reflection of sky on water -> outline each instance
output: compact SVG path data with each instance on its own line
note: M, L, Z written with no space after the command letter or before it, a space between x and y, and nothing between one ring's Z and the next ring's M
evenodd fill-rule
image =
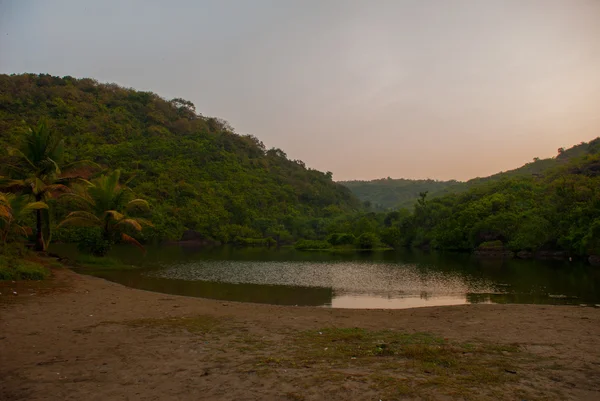
M398 309L420 307L435 306L461 305L470 303L465 294L455 295L428 297L413 296L393 297L378 296L373 294L369 295L339 295L335 293L329 306L336 308L373 309Z
M348 304L352 297L370 298L370 297L395 299L421 303L434 304L432 298L444 297L446 306L450 300L459 297L464 304L466 293L493 293L498 291L492 280L473 277L455 272L445 272L419 268L413 264L396 264L353 262L324 262L320 263L291 261L264 262L250 261L197 261L193 263L179 264L150 274L155 277L193 281L203 281L248 284L277 285L332 288L339 297L333 306Z

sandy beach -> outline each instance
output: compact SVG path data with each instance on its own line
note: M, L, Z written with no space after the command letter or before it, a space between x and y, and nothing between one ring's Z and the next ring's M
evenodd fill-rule
M600 309L591 307L520 305L472 305L391 310L353 310L247 304L167 295L128 288L119 284L57 268L51 279L44 283L6 282L0 286L0 400L278 400L492 399L599 400L600 392Z

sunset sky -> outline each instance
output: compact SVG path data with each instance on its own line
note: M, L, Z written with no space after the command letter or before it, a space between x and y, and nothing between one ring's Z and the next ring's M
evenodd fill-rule
M202 115L224 117L240 134L254 134L268 146L282 148L290 158L304 160L309 167L332 172L336 180L390 177L401 178L467 179L517 167L536 157L553 157L559 147L567 147L600 136L600 0L415 0L377 1L328 0L100 1L65 0L61 1L0 0L0 73L45 73L93 78L159 94L166 98L181 97L191 100Z

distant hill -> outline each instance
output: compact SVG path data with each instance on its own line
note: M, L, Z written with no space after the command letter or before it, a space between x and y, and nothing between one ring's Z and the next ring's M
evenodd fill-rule
M396 208L411 208L414 204L420 193L427 191L431 194L438 194L454 192L454 188L461 187L463 183L455 181L417 180L384 178L368 181L340 181L339 183L349 188L361 201L366 202L371 209L381 211Z
M257 238L268 236L292 240L300 236L311 236L315 226L310 220L359 209L361 203L347 188L332 181L331 174L307 168L302 161L289 159L281 149L267 149L256 137L236 134L227 121L198 114L191 102L181 99L166 100L153 93L124 88L114 84L103 84L89 78L79 79L46 75L23 74L19 75L0 75L0 166L6 147L18 145L24 128L45 119L52 130L57 131L65 138L67 161L90 159L107 168L120 169L125 180L135 177L130 185L138 195L150 201L155 229L149 234L158 239L179 239L185 230L195 230L203 236L227 242L236 237Z
M584 142L567 149L560 148L557 157L544 159L537 159L518 168L486 177L478 177L465 182L456 181L418 180L385 178L368 181L340 181L339 183L349 188L362 202L366 202L373 210L381 211L399 208L412 208L421 193L428 192L428 197L432 198L448 194L463 192L475 185L500 180L507 177L530 176L543 176L545 172L565 164L569 161L587 154L595 154L600 152L600 138L596 138L588 143Z

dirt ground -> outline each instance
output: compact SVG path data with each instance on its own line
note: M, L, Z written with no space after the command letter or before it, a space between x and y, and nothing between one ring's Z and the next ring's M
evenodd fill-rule
M79 275L67 269L57 269L46 283L3 283L0 287L0 400L364 400L408 399L412 400L495 399L518 400L600 400L600 308L572 306L498 305L474 305L393 310L353 310L247 304L174 296L133 289L97 278Z

